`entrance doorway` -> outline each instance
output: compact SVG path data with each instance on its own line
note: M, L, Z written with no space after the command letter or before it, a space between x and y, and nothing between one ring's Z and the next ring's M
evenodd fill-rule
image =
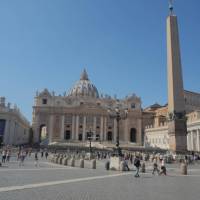
M79 134L78 138L80 142L81 140L82 142L82 134Z
M47 128L45 124L42 124L40 127L39 140L39 142L42 142L48 139L47 130Z
M70 140L71 138L71 134L70 130L66 130L65 132L65 136L64 139L66 140Z
M136 129L135 128L131 128L130 133L130 142L135 143L136 143Z
M112 132L110 130L107 134L107 139L108 141L112 141Z

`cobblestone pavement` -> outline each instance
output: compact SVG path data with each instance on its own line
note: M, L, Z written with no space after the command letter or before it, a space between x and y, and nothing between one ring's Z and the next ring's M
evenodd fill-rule
M33 158L28 158L21 168L14 157L9 164L7 164L0 168L0 200L134 200L172 200L183 200L185 199L196 200L200 199L200 164L189 166L188 176L180 175L179 169L179 165L167 165L168 172L168 176L152 176L151 171L151 166L147 166L147 173L141 174L141 178L134 178L134 171L126 172L122 173L114 171L108 171L104 170L104 162L97 162L97 170L89 169L89 163L86 163L86 169L81 169L77 167L73 168L55 164L49 163L45 160L40 160L38 168L34 166Z

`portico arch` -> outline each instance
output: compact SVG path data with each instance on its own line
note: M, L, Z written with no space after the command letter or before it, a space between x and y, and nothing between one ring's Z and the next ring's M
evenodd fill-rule
M47 140L48 136L47 132L47 128L46 124L41 124L39 130L39 141L40 143L46 140Z

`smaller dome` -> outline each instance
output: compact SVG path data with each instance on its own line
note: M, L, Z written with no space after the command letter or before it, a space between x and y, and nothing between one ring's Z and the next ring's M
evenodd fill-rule
M88 77L88 75L85 69L84 70L81 75L80 78L80 79L74 86L71 90L70 89L69 96L89 97L98 98L99 98L98 90L97 89L90 81Z

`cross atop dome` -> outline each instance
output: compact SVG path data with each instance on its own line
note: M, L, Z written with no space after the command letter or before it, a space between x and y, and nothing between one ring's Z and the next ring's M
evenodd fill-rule
M85 68L84 69L82 73L81 72L80 80L89 80L87 72Z
M173 15L173 11L174 9L173 4L173 0L169 0L169 5L170 15Z

